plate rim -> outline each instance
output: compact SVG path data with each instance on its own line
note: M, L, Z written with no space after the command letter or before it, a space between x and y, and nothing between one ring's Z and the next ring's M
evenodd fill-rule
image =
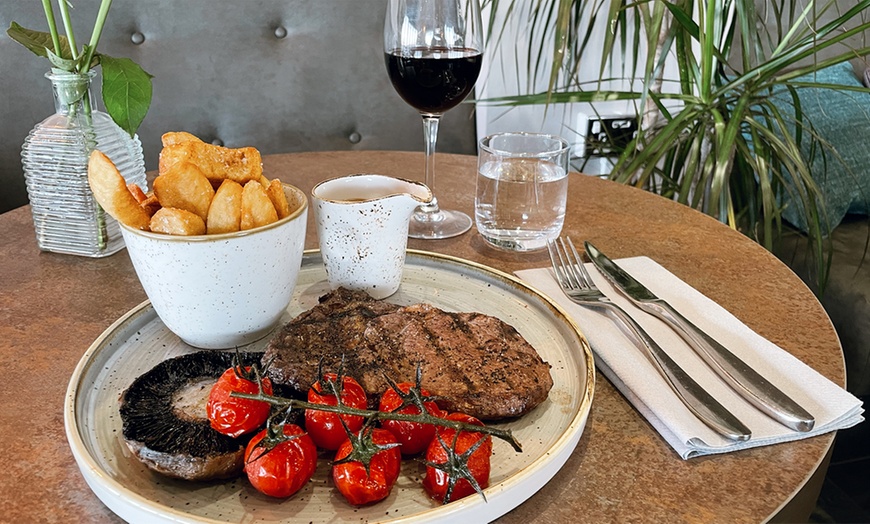
M465 267L501 280L504 284L522 290L524 294L535 298L547 307L557 319L565 323L577 338L585 368L585 388L576 413L564 431L546 452L525 467L533 473L524 475L519 472L484 491L493 494L509 489L508 485L521 481L520 476L528 481L535 480L534 490L523 497L517 497L509 502L505 510L494 515L484 509L479 497L467 497L453 503L417 513L396 517L388 520L395 523L441 520L460 516L466 518L473 514L490 518L495 518L510 511L530 498L560 470L579 442L591 409L595 387L595 370L593 353L587 339L578 325L564 309L546 294L513 275L487 265L459 257L424 250L408 249L407 256L449 263L454 266ZM185 513L142 496L105 473L87 449L76 419L76 404L79 390L83 389L82 381L88 368L95 363L94 358L105 343L120 327L151 311L156 316L150 301L146 299L119 317L94 340L77 363L67 387L64 410L64 429L74 458L87 484L101 502L117 515L121 516L114 503L127 506L145 516L167 518L174 522L197 523L221 523L225 521ZM301 264L305 264L306 257L320 256L320 249L305 249ZM102 496L103 492L118 498L111 503ZM99 479L99 486L93 485Z

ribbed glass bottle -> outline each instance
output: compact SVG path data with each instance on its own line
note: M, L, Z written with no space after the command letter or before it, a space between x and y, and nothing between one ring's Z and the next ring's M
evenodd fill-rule
M88 158L93 149L99 149L113 161L128 183L134 183L147 191L142 145L137 136L132 137L117 125L108 114L97 110L90 86L94 71L84 74L51 72L45 75L52 83L56 113L35 126L26 139L22 148L22 162L38 245L40 250L93 257L101 257L113 254L123 248L124 244L117 222L102 210L95 201L87 180Z

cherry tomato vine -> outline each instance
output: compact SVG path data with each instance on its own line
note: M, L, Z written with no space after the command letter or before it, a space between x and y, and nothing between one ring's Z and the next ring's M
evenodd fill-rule
M445 414L434 403L435 398L421 387L422 373L418 364L414 383L398 384L385 375L391 397L389 409L367 410L365 394L358 382L345 374L343 360L337 373L326 373L319 365L317 380L311 387L306 401L274 395L268 378L258 368L239 377L241 369L232 369L238 379L255 379L257 384L232 391L228 396L242 402L257 402L277 408L263 431L255 437L257 454L252 457L254 446L249 446L246 455L246 470L280 447L284 455L291 454L300 466L311 461L311 452L306 450L312 441L320 448L338 450L333 466L333 474L342 494L353 504L363 504L379 500L388 494L397 475L401 457L399 440L386 429L375 428L405 423L405 430L414 431L428 424L436 430L426 447L426 457L418 459L428 468L424 487L431 496L443 504L477 491L485 499L482 489L488 485L491 436L505 441L518 453L523 449L510 431L487 426L473 417L460 413ZM293 410L304 410L306 424L316 427L306 432L289 422ZM311 469L290 479L294 493L310 477ZM275 492L274 483L260 469L260 481ZM378 460L378 470L374 476L369 468L373 460ZM364 468L364 478L353 473L354 468ZM279 413L283 413L283 423L275 420ZM288 496L286 491L276 491L282 496ZM401 440L412 439L406 435Z
M505 430L488 426L480 426L459 421L446 419L430 414L422 403L417 404L418 399L414 399L414 403L420 411L419 415L394 412L386 412L356 408L341 404L333 405L317 404L301 400L266 394L262 389L257 393L247 393L233 392L232 396L240 398L267 402L279 408L290 408L319 410L338 414L359 416L371 421L392 420L425 423L461 431L484 433L507 442L516 452L522 452L522 447L519 441L515 438L510 430ZM331 392L340 396L340 391ZM342 381L331 381L335 384Z

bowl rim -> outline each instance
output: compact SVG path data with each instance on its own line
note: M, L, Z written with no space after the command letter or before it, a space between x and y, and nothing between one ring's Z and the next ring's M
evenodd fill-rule
M288 189L301 197L302 204L289 215L269 224L246 230L227 233L196 235L173 235L141 230L122 223L118 221L119 226L125 231L139 236L155 240L174 242L205 242L245 237L279 227L288 222L295 220L307 210L309 203L307 195L299 188L293 185L282 182L282 186L286 194Z

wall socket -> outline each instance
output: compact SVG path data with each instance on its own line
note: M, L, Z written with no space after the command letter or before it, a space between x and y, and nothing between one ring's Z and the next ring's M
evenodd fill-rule
M583 147L579 156L604 156L617 154L637 135L638 129L637 117L632 115L619 115L615 116L605 115L590 115L580 114L578 118L578 129L586 132L583 137Z

